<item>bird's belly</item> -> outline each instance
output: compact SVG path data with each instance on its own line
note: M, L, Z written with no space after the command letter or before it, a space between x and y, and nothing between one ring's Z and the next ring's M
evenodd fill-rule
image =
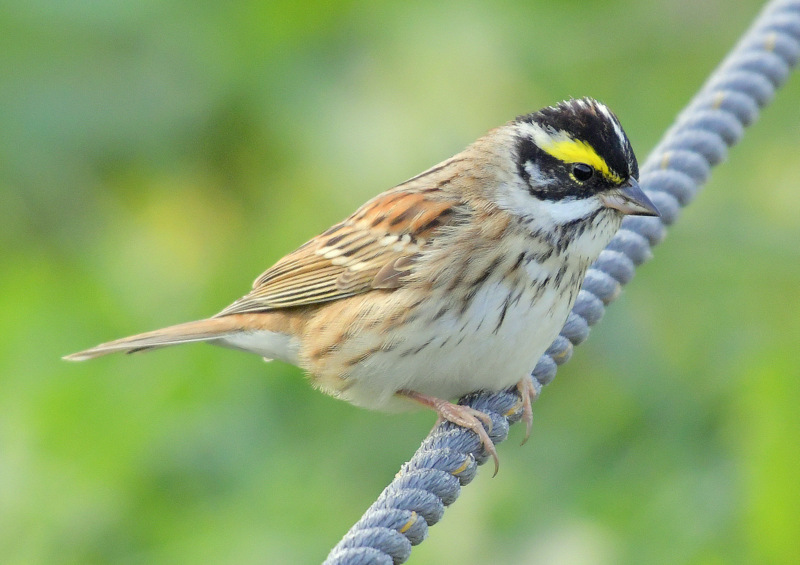
M478 390L496 391L512 386L532 371L538 360L560 331L572 306L572 293L559 286L545 286L542 290L530 284L524 289L508 287L502 280L481 287L463 314L454 309L436 319L431 316L416 317L403 342L388 350L375 353L354 369L347 379L346 387L337 395L355 404L376 409L400 410L411 406L409 402L394 395L397 390L406 389L445 399L451 399Z

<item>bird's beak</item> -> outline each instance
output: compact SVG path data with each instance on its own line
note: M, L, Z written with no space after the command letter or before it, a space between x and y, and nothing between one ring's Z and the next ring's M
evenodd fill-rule
M642 190L637 180L631 177L624 186L600 197L605 207L616 209L626 215L655 216L660 216L660 212Z

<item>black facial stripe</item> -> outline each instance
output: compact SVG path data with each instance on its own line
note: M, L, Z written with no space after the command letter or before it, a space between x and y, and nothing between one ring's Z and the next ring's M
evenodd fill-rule
M526 162L538 162L546 154L534 143L530 137L522 135L517 137L517 142L516 146L517 154L516 158L517 162L518 172L521 178L528 182L530 181L530 175L525 166Z
M582 184L575 182L569 175L570 165L559 160L544 151L535 144L529 136L522 135L517 137L517 167L520 175L527 183L528 192L537 199L542 200L555 201L571 197L577 199L588 198L600 191L610 187L603 186L604 180L599 175ZM526 163L531 163L535 167L539 169L544 176L553 178L556 182L545 185L539 185L530 178L530 174L526 168Z

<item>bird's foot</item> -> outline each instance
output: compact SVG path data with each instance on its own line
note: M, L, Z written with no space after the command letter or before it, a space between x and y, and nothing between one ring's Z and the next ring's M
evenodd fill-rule
M470 407L456 404L438 398L408 390L400 390L396 394L410 399L437 412L438 416L437 425L444 420L472 431L478 435L484 449L494 460L495 468L493 476L497 474L499 467L499 461L496 449L487 432L487 427L490 432L492 428L491 418L485 413Z

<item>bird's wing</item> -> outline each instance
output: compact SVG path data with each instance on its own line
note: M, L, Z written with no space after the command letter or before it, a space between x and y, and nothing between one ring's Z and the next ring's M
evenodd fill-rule
M457 203L451 199L444 199L441 191L411 191L398 188L382 194L368 202L347 219L314 238L282 259L256 279L251 292L222 311L218 316L314 304L348 297L374 289L393 289L401 286L404 275L410 272L417 254L431 239L440 227L452 221Z

